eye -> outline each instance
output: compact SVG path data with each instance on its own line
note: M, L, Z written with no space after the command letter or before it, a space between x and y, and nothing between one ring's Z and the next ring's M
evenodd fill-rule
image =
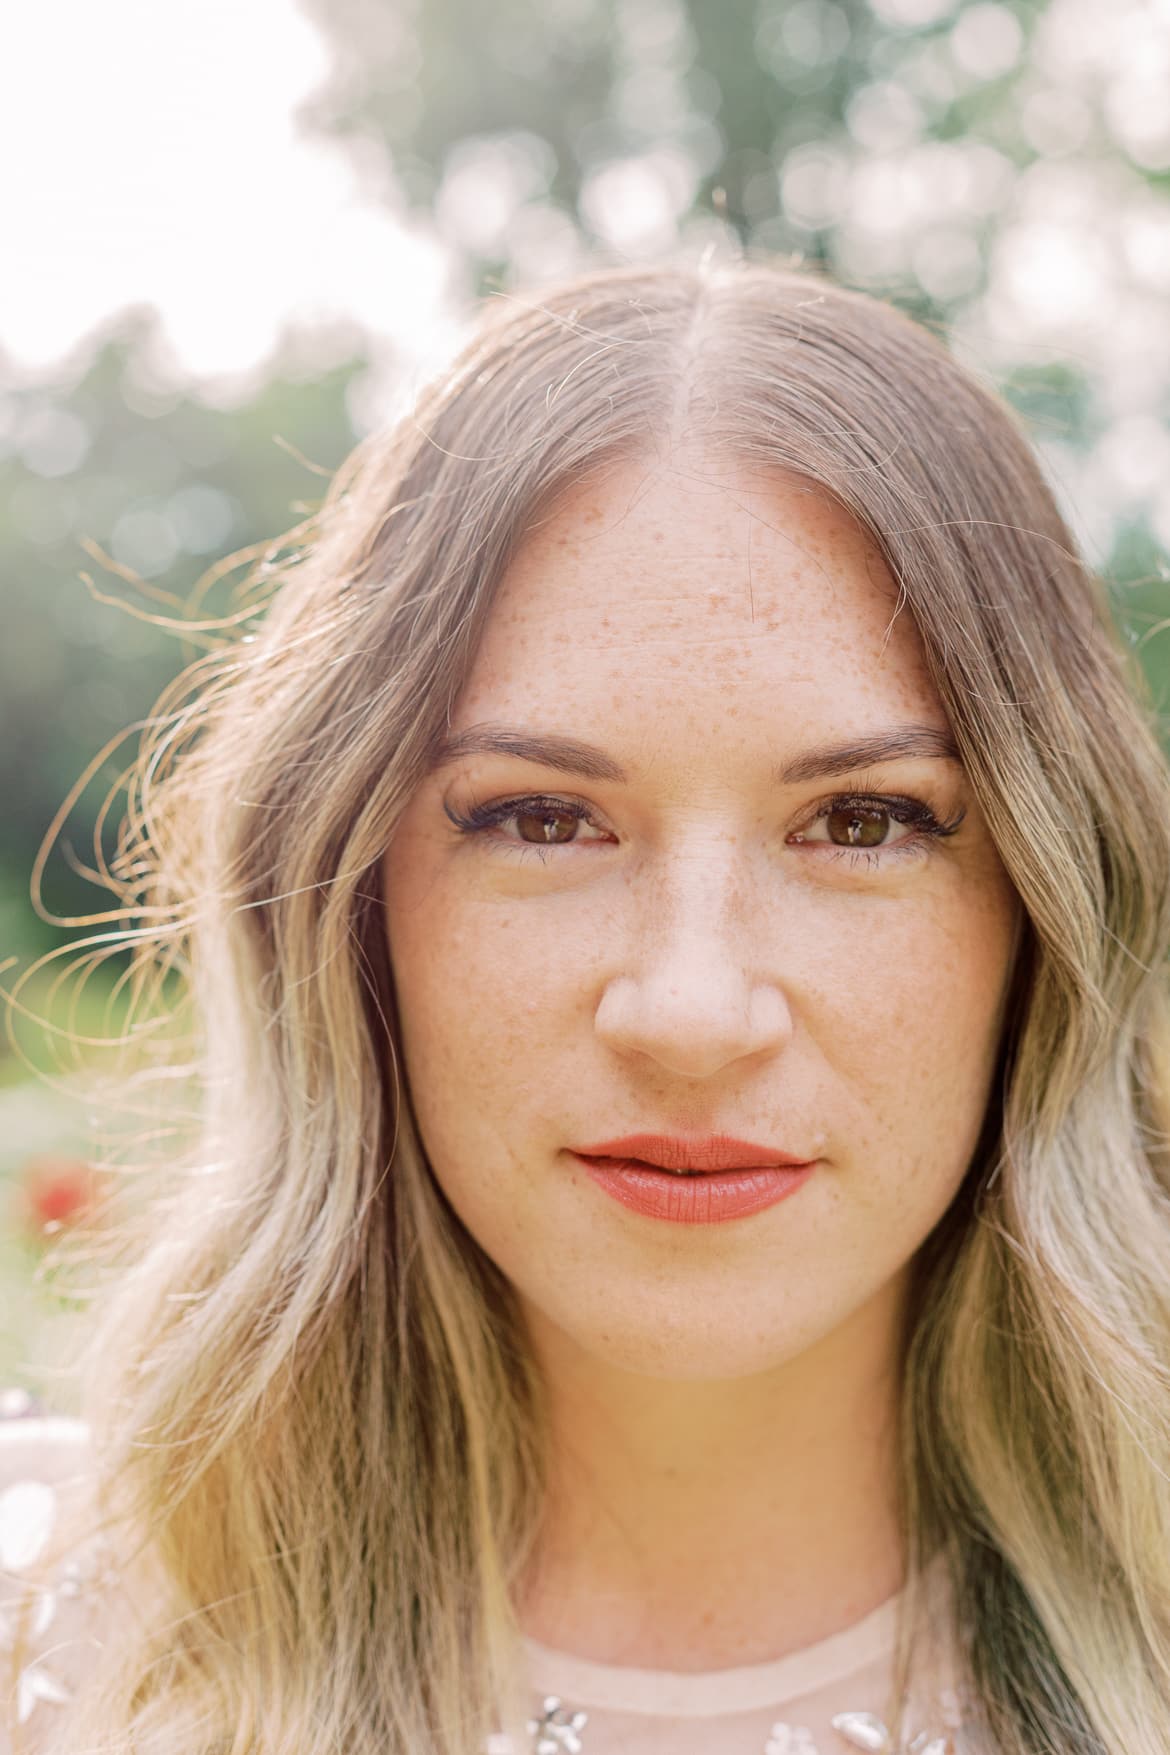
M954 834L966 813L961 809L955 817L943 823L923 800L902 796L867 796L851 795L830 799L820 806L808 826L826 825L824 837L812 835L806 827L789 837L790 843L827 846L837 855L869 854L871 862L879 857L915 854L927 851L931 842ZM907 832L890 836L891 825Z
M506 843L536 849L568 844L583 839L576 831L581 823L598 828L586 808L575 802L545 795L528 795L483 805L474 805L463 815L444 804L445 815L465 834L472 835L515 822L519 833L498 836Z

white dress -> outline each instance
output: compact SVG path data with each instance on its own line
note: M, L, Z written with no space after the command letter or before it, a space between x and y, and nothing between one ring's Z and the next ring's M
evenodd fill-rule
M533 1712L526 1746L519 1752L502 1736L488 1737L483 1755L845 1755L860 1749L882 1755L990 1755L964 1736L965 1701L946 1646L935 1638L917 1667L902 1738L896 1743L887 1728L893 1647L899 1598L894 1597L846 1630L772 1662L714 1672L677 1674L596 1663L525 1640ZM48 1586L30 1587L23 1576L34 1566L73 1494L84 1492L88 1433L80 1422L63 1417L21 1417L20 1391L0 1392L0 1755L9 1755L16 1740L33 1755L101 1653L100 1627L117 1598L121 1579L101 1539L63 1559ZM945 1587L937 1568L931 1574L929 1625L946 1629Z

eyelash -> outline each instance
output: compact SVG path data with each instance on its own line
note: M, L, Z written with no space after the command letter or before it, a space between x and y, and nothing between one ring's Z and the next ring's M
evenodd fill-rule
M897 858L919 857L930 850L930 844L955 834L967 813L963 807L949 821L941 821L924 801L902 795L840 794L827 801L810 820L808 827L836 811L858 808L883 810L894 822L914 827L914 834L888 848L860 848L824 843L803 843L823 849L830 857L846 859L853 868L864 863L868 868ZM569 816L597 828L602 827L585 807L571 800L540 794L515 797L491 803L472 805L464 815L444 804L445 813L461 834L476 835L520 815L556 814ZM530 843L503 838L503 843L524 853L536 853L544 863L557 846L569 846L575 843Z

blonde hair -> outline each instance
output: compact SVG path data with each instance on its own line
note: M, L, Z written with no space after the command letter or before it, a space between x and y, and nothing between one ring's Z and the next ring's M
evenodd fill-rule
M198 662L148 723L111 879L125 909L108 947L131 946L143 992L162 967L181 972L201 1021L202 1124L195 1149L132 1223L79 1372L105 1498L153 1558L161 1611L150 1626L113 1633L101 1676L67 1731L68 1748L184 1755L473 1755L493 1727L520 1728L525 1707L513 1593L539 1529L547 1439L541 1392L508 1283L455 1219L432 1181L402 1078L378 871L394 823L446 728L508 557L540 507L582 473L683 427L748 461L795 470L851 512L878 542L921 640L976 795L1027 917L984 1135L957 1199L919 1256L905 1371L902 1461L911 1593L935 1549L948 1556L961 1652L993 1746L1004 1755L1170 1752L1170 1034L1164 959L1170 936L1170 782L1138 676L1014 417L925 330L891 307L809 272L762 264L598 272L530 300L496 300L458 360L396 428L360 442L285 555L250 582L261 631Z

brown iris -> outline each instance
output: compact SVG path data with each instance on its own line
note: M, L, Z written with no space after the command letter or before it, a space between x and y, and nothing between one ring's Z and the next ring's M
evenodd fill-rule
M556 844L558 839L550 830L551 825L558 821L562 822L571 832L579 820L575 814L551 809L544 809L533 812L516 812L515 817L521 839L539 844ZM541 832L531 836L524 833L523 825L527 823L537 824Z
M874 806L850 806L838 807L826 814L826 820L830 838L840 845L867 847L881 845L888 828L889 810Z

